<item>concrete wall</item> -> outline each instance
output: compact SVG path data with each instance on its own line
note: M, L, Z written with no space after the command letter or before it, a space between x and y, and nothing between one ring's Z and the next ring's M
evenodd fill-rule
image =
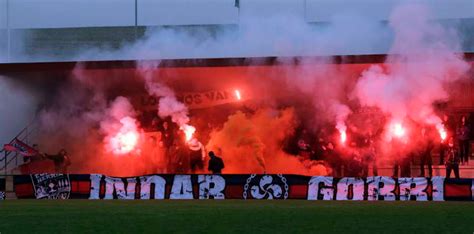
M137 17L139 26L170 25L194 25L217 24L234 24L238 22L238 8L235 7L235 0L139 0L137 3Z
M0 29L2 28L6 28L7 26L7 19L8 15L7 8L8 10L7 4L7 0L0 0Z
M336 14L340 14L341 12L354 13L362 13L365 17L376 20L387 20L394 7L402 2L419 3L425 3L430 6L434 16L437 19L451 19L474 18L474 1L470 0L411 0L409 1L399 0L322 0L306 0L306 7L305 18L308 22L327 21L331 21Z
M270 17L274 15L283 15L281 14L290 15L294 15L304 17L305 8L305 0L240 0L241 4L241 10L242 16L249 16Z
M231 24L239 22L239 10L235 5L235 0L66 0L0 0L0 27L5 26L8 20L10 28L55 28L133 26L137 22L139 26L176 25ZM269 16L277 14L290 14L303 17L309 22L329 21L337 14L345 12L361 13L369 18L376 20L387 20L392 9L403 0L279 0L240 0L240 14L254 16ZM436 18L441 19L474 18L474 0L416 0L416 2L429 2ZM6 15L6 9L10 12Z
M7 61L8 53L8 40L7 21L7 15L8 17L7 8L7 1L5 0L0 0L0 62L5 61Z
M135 2L131 0L43 0L9 0L8 4L9 16L9 23L11 28L56 28L79 27L121 26L131 26L135 25Z

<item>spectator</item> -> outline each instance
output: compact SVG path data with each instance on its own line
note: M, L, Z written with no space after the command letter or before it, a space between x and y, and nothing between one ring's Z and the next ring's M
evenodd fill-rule
M160 129L159 122L160 122L158 117L155 116L152 120L151 123L149 127L149 131L153 132L160 131Z
M450 178L451 171L454 171L455 178L460 178L459 175L459 156L455 149L453 141L453 139L451 138L448 144L447 155L447 159L445 164L446 166L446 178Z
M473 140L474 140L474 112L471 112L469 115L469 117L467 121L467 124L470 128L470 136L471 134L470 139Z
M410 177L411 175L411 169L410 164L411 160L413 157L413 153L409 152L410 153L407 153L407 149L404 141L399 139L393 139L391 145L392 150L391 157L393 157L393 177L399 178L399 170L400 172L400 176L403 177Z
M372 168L373 176L377 176L378 175L378 171L376 157L376 149L375 144L372 138L372 134L370 132L369 135L365 140L367 147L363 150L364 154L362 160L363 169L362 174L363 177L367 177L369 174L369 166L372 165Z
M469 129L470 131L467 121L466 116L462 116L460 125L459 126L456 131L457 138L459 145L459 152L461 163L462 165L467 164L469 159L470 143L470 136Z
M178 136L174 141L168 152L169 158L169 169L173 172L178 174L182 174L190 172L189 171L190 162L189 157L189 151L183 142Z
M453 136L453 135L455 131L455 124L452 117L449 116L445 114L443 116L443 125L447 133L447 136ZM440 150L439 154L440 156L439 165L443 165L445 162L445 154L448 147L447 139L444 139L446 140L440 142L440 146L439 148Z
M345 158L343 162L344 166L344 176L355 177L360 177L363 172L364 169L363 164L363 156L360 149L356 146L355 142L352 142L350 146L352 147L348 150L348 152L349 158Z
M221 174L224 167L224 163L222 159L219 157L215 155L213 151L211 151L208 154L210 157L208 168L208 171L210 171L214 174Z
M65 149L61 149L56 155L52 155L44 154L44 157L53 161L55 166L55 173L62 174L67 174L67 169L68 167L71 163L68 155L66 150Z
M166 163L167 163L164 157L164 153L163 148L160 144L159 142L161 138L161 134L159 133L155 136L150 136L149 139L148 146L149 144L148 152L150 152L145 155L144 154L144 159L146 159L146 163L145 164L147 169L147 173L166 173L167 166Z
M164 147L167 149L171 147L174 141L174 135L172 130L167 121L164 121L162 125L161 134L161 139Z
M428 133L428 129L424 126L421 130L421 134L419 146L420 147L419 151L420 161L420 177L425 177L425 165L427 165L428 169L429 177L432 177L432 151L434 147L434 143L432 140L432 136Z
M299 139L297 143L298 149L298 155L300 156L300 160L303 161L309 160L311 157L312 150L310 145L307 143L306 143L304 139Z
M190 164L192 173L194 173L198 170L202 170L204 167L205 153L205 149L204 145L195 138L193 138L188 142L188 146L190 151Z
M39 156L41 156L41 154L39 150L39 148L37 144L33 144L32 147L36 152L36 154L28 157L23 157L23 163L26 164L27 164L35 160Z

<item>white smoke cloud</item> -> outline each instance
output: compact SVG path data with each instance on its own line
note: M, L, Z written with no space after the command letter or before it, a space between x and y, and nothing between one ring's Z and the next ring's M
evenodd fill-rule
M345 137L346 132L347 129L346 120L351 111L347 105L342 104L338 102L334 102L331 106L332 111L335 115L336 129L340 132L341 136L344 140L345 142L346 135ZM342 137L343 134L344 136L344 137Z
M105 135L104 140L105 148L107 152L112 152L115 154L140 153L137 150L141 134L137 122L134 117L136 115L133 107L127 98L119 96L111 103L110 108L106 111L106 115L100 123L101 132Z
M445 83L457 80L469 69L469 65L464 61L461 55L456 53L460 50L460 41L454 32L430 20L430 12L426 6L411 4L401 6L395 9L389 22L395 33L395 39L386 64L371 66L368 70L364 71L355 88L354 93L362 105L377 106L383 111L391 115L393 119L400 121L407 117L422 123L435 124L441 121L434 113L432 105L434 101L448 99L448 95L444 87Z
M186 135L186 139L189 140L192 135L196 130L193 126L189 125L190 118L188 117L189 113L188 107L183 103L177 100L176 96L173 90L169 87L158 77L154 77L154 73L158 68L159 62L138 62L139 70L141 74L145 81L145 87L148 93L153 96L159 98L158 109L158 116L164 119L171 116L171 121L175 123L179 126L180 130L183 130Z
M150 59L210 58L255 57L275 56L279 57L292 56L336 55L355 54L373 54L386 52L392 35L390 30L384 23L365 17L359 13L351 12L345 12L340 14L336 14L330 22L326 23L313 24L306 22L304 18L299 15L285 13L268 16L248 15L241 15L239 25L214 27L203 26L183 27L147 27L144 37L133 43L126 43L119 50L103 49L99 48L93 49L89 48L74 58L74 60L102 60L131 59L137 60Z

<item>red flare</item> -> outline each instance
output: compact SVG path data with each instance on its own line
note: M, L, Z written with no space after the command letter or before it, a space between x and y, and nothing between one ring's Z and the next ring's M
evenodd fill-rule
M186 142L190 141L193 137L193 133L194 134L196 130L195 127L194 127L190 125L185 124L179 128L184 132L185 136L185 140Z
M340 131L340 140L342 144L345 144L346 140L347 140L347 136L346 131Z
M392 128L392 132L394 136L398 138L401 138L405 135L406 131L401 123L395 123Z
M447 137L447 133L446 129L443 124L438 124L436 127L438 131L442 142L444 142L445 141Z
M338 123L337 122L336 129L339 131L340 135L340 140L341 144L343 144L344 145L347 140L347 132L346 134L347 126L342 122Z
M109 138L108 142L108 146L113 153L117 155L121 155L129 153L136 150L138 144L139 138L139 133L134 119L129 117L125 117L120 120L122 126L117 133Z
M240 91L236 89L234 92L235 92L235 95L237 100L241 100L241 95Z

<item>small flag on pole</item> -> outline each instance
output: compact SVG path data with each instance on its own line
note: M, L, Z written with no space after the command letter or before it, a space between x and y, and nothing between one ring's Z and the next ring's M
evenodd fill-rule
M4 145L4 150L7 151L17 152L22 155L27 157L37 155L38 153L39 152L25 143L16 138L10 143Z

